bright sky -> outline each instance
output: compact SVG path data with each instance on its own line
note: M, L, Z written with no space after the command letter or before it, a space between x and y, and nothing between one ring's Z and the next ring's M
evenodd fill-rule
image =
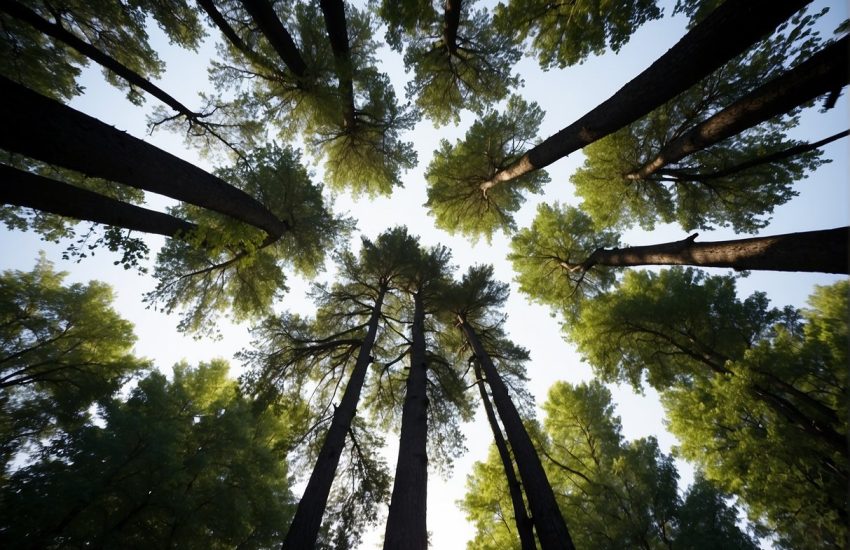
M183 358L193 363L219 357L230 358L250 341L246 326L223 325L222 341L197 341L176 332L177 319L145 308L140 296L154 287L153 279L111 264L116 259L104 250L78 264L60 260L66 244L42 243L36 236L2 229L0 235L0 269L31 270L40 249L60 268L69 272L68 281L104 280L116 288L116 308L137 327L137 354L151 358L164 370ZM684 19L667 17L641 28L617 55L607 54L566 70L540 71L535 60L525 58L515 67L526 82L521 94L539 103L546 114L539 136L546 138L597 105L673 45L684 33ZM440 139L455 140L462 137L474 117L466 112L459 126L436 129L423 120L407 138L413 142L419 156L419 166L404 176L405 187L388 198L355 202L345 195L336 198L336 208L357 218L359 231L371 238L391 226L404 224L427 245L441 243L450 247L460 274L473 263L493 263L499 280L511 281L514 275L506 258L508 238L497 236L490 245L480 242L474 245L435 229L423 205L426 199L423 174ZM542 307L528 304L512 284L513 293L505 310L510 314L506 326L513 340L532 351L528 372L532 392L541 404L554 380L578 382L591 379L591 370L559 335L559 323ZM796 187L801 195L778 209L762 235L836 227L850 223L850 190L848 184L848 140L844 139L825 147L826 157L834 159ZM468 451L455 465L453 475L446 480L432 472L429 484L428 521L433 549L461 549L473 533L455 502L465 494L465 480L473 462L484 458L492 436L481 412L465 429ZM87 93L73 102L72 106L205 168L213 167L184 145L180 137L160 131L149 137L144 121L157 102L150 98L142 109L131 105L118 91L105 85L97 67L86 71L82 79ZM153 41L164 46L159 55L167 62L167 72L157 84L189 106L199 104L197 92L208 87L205 58L214 54L215 33L198 54L170 47L157 28L152 30ZM626 439L655 435L666 450L676 442L664 429L661 409L654 394L636 395L628 388L613 388ZM814 284L831 284L836 276L755 272L738 284L743 295L758 290L766 291L775 305L803 305ZM551 179L542 196L531 197L516 218L520 228L529 224L540 201L575 203L568 175L583 161L578 152L556 163L548 169ZM848 103L844 94L835 109L822 115L817 108L803 114L803 122L791 137L814 141L848 128ZM632 231L623 238L629 244L648 244L684 238L685 233L677 227L664 227L652 232ZM280 308L310 313L314 307L303 298L308 283L293 278ZM386 49L379 56L401 99L404 95L405 74L400 56ZM825 26L830 31L847 16L847 4L841 0L815 2L816 7L828 5L833 9ZM362 548L373 548L382 540L383 524L365 539ZM705 241L735 237L729 230L700 234ZM395 466L395 435L388 436L387 463ZM679 461L684 486L691 480L691 469ZM168 202L158 197L149 197L149 207L161 209ZM150 248L155 251L163 239L149 238ZM316 178L321 179L321 166L315 166Z

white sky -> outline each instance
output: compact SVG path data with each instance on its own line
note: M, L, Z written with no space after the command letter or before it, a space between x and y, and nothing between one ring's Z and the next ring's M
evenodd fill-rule
M152 279L111 264L116 259L104 250L78 264L60 260L66 244L43 243L36 236L0 229L0 269L30 270L40 249L62 269L70 273L68 281L103 280L116 288L116 310L136 325L137 354L151 358L163 370L184 358L192 364L220 356L231 360L235 352L248 345L247 326L223 325L224 338L220 341L194 340L176 332L177 319L145 308L140 296L154 286ZM684 19L668 17L645 25L618 54L593 57L580 66L543 73L533 59L524 58L516 68L526 82L521 94L540 103L546 113L539 136L549 136L603 101L675 43L684 33ZM440 139L455 140L462 137L474 117L465 112L460 125L436 130L425 120L406 138L413 142L419 156L419 166L404 176L405 187L388 198L355 202L345 195L336 198L336 208L357 218L360 232L371 238L387 228L404 223L426 245L441 243L451 247L460 274L472 263L493 263L499 280L510 281L514 277L506 258L508 238L497 236L489 246L482 241L474 245L435 229L422 204L427 200L423 174ZM528 304L512 284L513 293L506 307L509 317L506 327L514 341L530 350L533 358L528 367L531 391L542 404L552 383L560 379L575 383L592 378L591 370L559 335L559 323L542 307ZM776 210L772 222L761 235L828 228L850 224L850 190L848 186L848 139L826 146L825 155L834 160L797 185L800 196ZM485 458L491 435L481 412L465 429L468 451L455 465L454 475L445 481L433 472L429 481L428 522L433 549L461 549L473 532L455 503L465 493L465 480L473 462ZM120 92L104 84L97 67L84 72L85 95L72 102L72 106L205 168L212 167L184 146L180 137L162 132L147 136L144 117L157 103L152 98L140 109L127 102ZM213 43L219 36L214 33L198 54L165 46L160 52L168 70L158 85L189 106L198 105L197 91L207 88L206 56L214 54ZM663 428L661 409L654 394L636 395L628 388L612 388L627 439L655 435L665 450L676 441ZM755 272L738 284L743 295L758 290L766 291L775 305L803 305L813 285L834 283L836 276L787 273ZM516 218L519 227L528 226L540 201L576 203L568 177L583 160L578 152L548 168L551 179L542 196L531 197ZM822 115L816 108L804 114L802 123L792 137L814 141L847 128L850 119L845 93L834 110ZM648 244L684 238L685 233L677 227L664 227L650 233L632 231L623 238L628 244ZM381 68L391 76L397 95L403 100L405 75L400 56L388 50L380 54ZM279 308L310 312L314 307L303 298L308 283L291 278L291 289ZM841 0L815 2L815 7L830 5L829 31L847 16L847 4ZM365 539L362 548L374 548L382 538L383 524ZM702 241L735 237L729 230L700 234ZM395 466L395 437L390 434L387 461L391 468ZM679 462L684 486L691 480L691 469ZM149 207L161 208L169 202L150 196ZM155 43L168 45L157 29L152 31ZM147 240L154 252L162 242L159 237ZM321 178L320 166L315 167L317 179Z

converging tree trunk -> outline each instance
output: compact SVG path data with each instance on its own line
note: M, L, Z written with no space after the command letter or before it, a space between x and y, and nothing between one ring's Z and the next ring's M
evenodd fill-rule
M532 520L537 531L538 539L543 550L558 549L575 550L565 522L555 499L554 493L543 468L538 455L505 386L492 361L484 349L474 329L462 315L458 315L457 320L483 371L492 393L495 405L503 424L515 458L532 514Z
M345 128L352 129L356 123L353 84L353 68L350 53L349 41L344 2L340 0L321 0L320 5L326 25L326 29L333 53L335 68L338 80L338 90L342 104L343 124Z
M368 323L367 332L360 346L356 362L341 400L334 412L332 420L309 480L283 543L283 548L289 550L305 549L315 547L318 533L347 435L350 430L365 379L372 360L371 354L378 329L384 297L387 291L388 284L382 281Z
M307 66L290 34L286 30L275 12L272 3L266 0L242 0L243 5L259 28L261 32L272 46L280 58L293 74L300 78L306 77L307 72Z
M819 96L842 88L850 79L850 37L845 37L824 48L809 59L754 90L706 120L697 125L683 135L664 146L655 158L637 170L626 175L627 179L638 180L647 178L663 167L776 116L787 112Z
M494 441L502 463L508 486L516 523L517 530L521 543L522 550L537 550L534 538L532 520L528 516L523 498L522 488L517 478L512 457L500 427L485 387L485 381L482 374L480 364L475 359L474 366L477 384L485 412L494 437Z
M761 38L771 33L785 20L812 0L791 0L780 2L769 0L727 0L693 28L676 44L650 66L604 102L570 125L540 143L488 181L481 184L482 191L553 163L557 160L632 123L683 92L744 51Z
M98 120L30 90L4 77L0 77L0 94L4 99L0 104L0 148L52 164L80 172L88 176L102 178L166 196L218 212L266 231L272 239L276 239L289 229L289 224L277 218L253 197L213 175L183 160Z
M62 182L0 164L0 203L30 208L70 218L98 223L148 233L172 237L188 234L197 228L194 224L164 213L140 207Z
M443 34L444 45L450 55L454 55L457 49L457 38L460 21L462 5L462 0L445 0L444 5Z
M428 401L426 393L427 371L424 323L425 311L421 292L413 293L414 312L411 334L410 364L402 415L398 457L383 546L384 550L428 550L426 519L427 505L427 415Z
M762 270L816 272L845 274L850 273L850 260L848 254L850 227L784 234L772 236L709 242L695 242L698 233L680 241L643 246L595 250L588 258L580 263L560 262L562 268L573 272L586 271L597 265L616 267L652 265L690 265L706 267L724 267L739 270Z

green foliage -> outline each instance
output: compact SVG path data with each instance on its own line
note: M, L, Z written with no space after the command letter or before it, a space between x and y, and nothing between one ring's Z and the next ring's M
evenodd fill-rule
M204 30L194 9L184 2L177 0L88 1L72 0L64 1L59 5L39 0L22 0L21 3L44 19L57 24L146 78L154 78L161 75L165 66L150 44L146 26L148 17L152 17L173 43L185 48L196 49L204 36ZM36 31L27 24L4 13L0 14L0 74L56 99L69 99L83 91L75 81L89 60L70 48ZM127 96L133 103L141 104L143 96L119 77L104 69L104 76L108 82L127 92Z
M793 30L784 29L647 116L584 148L585 164L570 177L577 193L583 200L581 208L594 219L598 227L629 227L635 224L650 230L659 222L677 223L685 230L710 229L716 226L729 226L738 232L755 232L766 225L773 210L797 195L791 187L822 163L820 151L813 151L777 161L758 163L759 159L802 143L787 137L787 132L798 124L795 110L670 164L648 177L634 179L628 176L653 159L662 148L691 128L815 51L820 41L811 28L817 16L800 16L792 20Z
M694 547L709 537L729 543L725 548L753 550L758 546L736 526L735 508L726 506L722 494L699 476L683 502L677 492L678 474L671 458L660 451L654 437L627 442L622 440L620 420L615 414L610 392L599 381L574 386L560 381L550 389L548 401L543 406L546 416L542 429L533 429L544 464L576 547L604 549ZM476 528L476 537L468 544L469 548L519 548L519 541L513 529L514 520L501 463L492 446L487 461L476 463L467 481L468 491L460 505ZM710 511L712 516L699 515Z
M172 382L157 372L142 379L126 400L103 396L99 407L100 422L86 424L53 441L41 459L14 472L3 491L1 540L8 544L24 542L43 547L84 545L150 547L174 545L184 548L266 548L278 542L292 514L292 503L284 454L276 447L288 428L285 418L257 412L227 377L228 365L222 360L192 368L177 364Z
M121 318L111 306L113 296L111 288L100 282L63 285L65 273L53 271L53 265L42 257L31 272L7 271L0 274L0 405L4 413L0 425L0 460L4 469L18 451L35 452L56 433L74 428L89 419L89 408L94 401L117 390L131 375L147 368L147 363L130 354L135 340L132 324Z
M189 206L180 206L174 213L199 225L199 232L184 239L170 239L159 253L154 274L159 281L156 289L146 295L146 301L160 305L168 312L184 309L179 329L193 332L210 330L217 312L229 310L237 321L267 314L274 298L286 290L284 266L313 277L321 268L326 254L351 228L350 220L336 217L325 204L320 186L311 182L309 175L301 165L299 154L291 149L270 145L254 150L249 158L216 174L253 196L288 226L289 230L276 240L266 237L263 232L212 212Z
M530 53L536 54L541 67L545 70L555 67L562 68L582 62L591 54L601 55L607 47L616 52L627 43L632 34L647 21L660 18L662 13L654 0L577 0L573 2L555 3L542 0L509 0L507 5L500 3L495 11L495 26L500 32L509 33L518 42L522 42L531 36Z
M426 172L428 199L425 205L435 220L436 226L453 234L460 233L476 240L483 236L489 241L498 229L508 233L516 228L513 215L524 202L523 192L540 193L543 184L550 180L542 169L517 178L509 185L498 185L484 192L479 186L520 157L534 140L544 113L535 103L527 103L518 96L511 96L503 113L490 111L471 125L463 140L453 145L443 140Z
M508 256L516 273L520 292L524 293L533 301L549 306L569 321L579 315L581 304L601 292L607 291L615 282L614 269L596 265L589 271L580 266L596 249L619 246L619 236L610 230L596 230L590 217L579 209L565 205L541 203L531 226L518 231L511 241L511 252Z
M764 522L790 548L840 547L846 543L846 481L850 467L846 450L847 416L847 345L848 282L816 291L811 310L769 309L765 295L757 293L742 301L736 297L733 277L707 277L691 270L673 269L656 274L628 271L618 291L588 301L569 334L602 379L626 381L638 388L644 380L659 391L668 414L670 430L681 440L680 454L698 463L708 478L726 492L738 495L753 521Z

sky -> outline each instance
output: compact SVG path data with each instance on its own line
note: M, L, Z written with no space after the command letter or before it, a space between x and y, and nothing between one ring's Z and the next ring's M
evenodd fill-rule
M117 258L103 250L79 263L60 260L67 243L45 243L36 236L0 228L0 269L31 270L41 249L68 277L67 282L106 281L116 292L115 308L137 328L136 354L150 358L165 371L181 359L193 363L219 357L230 359L236 376L239 366L232 355L250 344L249 326L223 323L221 340L197 340L176 332L177 318L146 308L140 297L155 286L151 278L112 264ZM534 59L524 58L515 68L525 82L519 94L538 102L546 113L538 135L542 138L551 135L600 103L650 64L684 34L685 19L671 16L667 5L664 19L644 25L618 53L593 56L583 64L562 70L540 71ZM418 152L419 166L404 175L404 186L388 198L354 200L345 194L335 196L335 208L358 219L358 231L352 239L358 243L360 234L373 238L389 227L403 224L426 245L443 244L451 248L458 275L472 264L492 263L498 279L509 282L514 276L506 257L509 239L498 234L491 243L474 243L438 230L422 205L426 201L424 172L441 138L453 141L462 137L475 116L465 111L459 125L435 129L424 119L406 137ZM546 308L529 303L512 282L506 328L512 340L530 350L529 389L541 405L554 381L582 382L593 378L591 369L561 336L559 323ZM824 157L834 159L797 185L799 196L777 209L762 235L836 227L850 224L850 186L848 182L848 139L826 146ZM433 470L429 478L428 522L433 549L461 549L474 532L455 503L464 496L466 479L474 461L484 459L492 436L480 410L473 422L464 426L468 451L455 463L451 477L443 478ZM150 98L141 109L127 102L122 93L105 84L97 67L87 69L81 78L86 93L72 102L72 106L208 170L215 165L186 146L180 136L159 131L149 136L145 118L157 104ZM206 71L208 57L213 55L218 35L212 34L197 54L172 47L156 28L151 29L152 38L168 68L157 84L187 105L200 105L197 93L209 86ZM662 409L652 391L637 396L630 388L611 386L626 439L655 435L667 452L676 440L664 429ZM803 306L814 285L832 283L840 277L815 274L755 272L738 282L741 296L764 290L775 306ZM529 225L540 201L577 204L568 176L583 162L581 153L576 153L547 168L551 181L540 196L531 196L515 219L520 227ZM833 110L821 114L817 108L804 112L800 125L790 136L813 141L847 128L849 120L846 93ZM686 234L679 227L662 226L651 232L629 231L622 239L633 246L682 239ZM293 277L289 281L290 290L276 309L310 313L314 306L304 297L310 283ZM398 97L403 99L406 76L400 55L388 50L380 52L381 68L390 75ZM824 28L831 30L847 16L847 4L842 0L814 3L832 8ZM366 536L360 548L369 549L379 545L383 531L382 524ZM731 231L701 232L700 240L718 240L736 237ZM389 467L395 467L395 435L389 435L386 454ZM692 477L692 468L678 460L683 489ZM170 201L149 194L148 207L162 209ZM164 240L152 236L146 240L154 253ZM321 180L321 165L313 165L316 180Z

